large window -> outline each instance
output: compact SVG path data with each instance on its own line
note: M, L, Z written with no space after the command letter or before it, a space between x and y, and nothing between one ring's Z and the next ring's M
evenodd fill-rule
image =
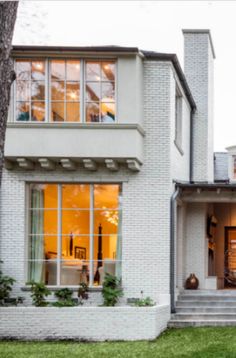
M100 122L111 123L115 122L115 62L108 60L103 61L72 59L16 59L15 63L16 73L16 79L13 93L14 101L14 117L16 121L43 122Z
M30 196L29 215L30 219L29 242L29 252L28 279L43 282L48 285L79 285L82 281L92 286L101 285L106 271L121 278L121 186L117 184L30 184Z

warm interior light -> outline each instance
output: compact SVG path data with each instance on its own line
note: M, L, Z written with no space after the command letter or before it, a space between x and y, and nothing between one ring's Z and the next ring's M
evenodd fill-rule
M104 65L104 69L108 70L109 69L109 65Z
M42 70L43 67L41 63L36 63L35 66L38 70Z
M77 68L75 69L77 69L81 68L80 67L79 63L78 65L77 63L75 67Z
M70 95L71 99L75 99L74 100L78 97L77 96L75 92L71 92Z

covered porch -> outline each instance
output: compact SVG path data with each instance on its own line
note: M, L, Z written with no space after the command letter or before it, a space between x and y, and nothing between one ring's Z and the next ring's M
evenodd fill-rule
M190 274L194 273L199 281L199 289L203 290L236 289L236 184L178 184L178 194L176 202L176 220L175 251L175 297L185 288L185 283Z

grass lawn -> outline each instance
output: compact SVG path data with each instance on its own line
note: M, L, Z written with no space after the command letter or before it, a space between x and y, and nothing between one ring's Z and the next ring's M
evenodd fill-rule
M236 357L236 327L217 327L213 328L196 328L172 329L165 332L155 341L123 342L89 343L59 342L0 342L0 358L7 358L71 358L78 357L89 358L120 357L118 358L140 357L144 358L161 357L167 358L176 357L206 358L210 357L215 358Z

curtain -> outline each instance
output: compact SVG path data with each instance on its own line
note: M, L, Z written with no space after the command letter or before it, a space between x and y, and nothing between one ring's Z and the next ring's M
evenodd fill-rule
M118 279L121 279L121 269L122 251L122 198L121 191L120 189L119 196L119 202L118 221L118 234L116 248L116 261L117 259L116 265L115 274Z
M44 207L44 193L43 189L33 187L31 193L31 248L29 278L37 282L42 282L44 277L44 238L43 234L44 222L44 210L42 210Z

